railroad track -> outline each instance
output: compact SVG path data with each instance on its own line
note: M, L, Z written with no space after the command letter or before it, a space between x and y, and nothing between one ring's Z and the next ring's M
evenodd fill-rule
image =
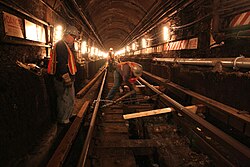
M129 97L122 99L111 105L107 105L102 99L107 94L107 90L112 84L112 75L107 73L104 67L88 85L93 86L100 91L91 97L97 100L91 99L84 100L84 95L88 90L93 93L94 91L89 88L85 88L77 94L78 100L82 107L79 107L79 113L61 141L54 153L47 166L96 166L100 167L125 166L205 166L213 165L218 166L249 166L250 151L245 141L239 141L206 120L207 111L212 112L211 108L218 112L224 110L227 114L228 122L231 126L233 120L240 120L237 124L233 124L237 130L241 129L241 135L243 139L249 139L249 115L245 113L236 118L237 114L228 114L233 109L222 105L217 102L190 91L168 81L145 72L143 77L159 84L154 86L142 78L140 78L136 100ZM184 106L167 95L170 90L172 94L183 98L182 102L188 99L188 106ZM235 125L244 125L243 130Z

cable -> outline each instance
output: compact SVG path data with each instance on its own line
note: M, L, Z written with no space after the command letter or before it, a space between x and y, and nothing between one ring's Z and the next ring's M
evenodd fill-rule
M234 70L238 70L240 68L238 67L237 66L237 60L241 58L246 58L242 55L240 55L240 56L235 58L233 62L233 68Z
M171 28L176 29L186 28L193 25L194 24L195 24L208 17L211 16L211 13L208 14L199 19L185 25L173 27Z

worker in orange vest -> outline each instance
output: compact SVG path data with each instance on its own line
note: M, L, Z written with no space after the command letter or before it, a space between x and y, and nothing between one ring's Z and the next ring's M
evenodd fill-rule
M54 84L56 92L57 98L57 119L58 123L62 124L66 124L70 123L69 119L72 115L73 110L75 93L74 84L75 75L77 71L74 52L74 42L77 37L78 37L79 33L76 27L72 26L70 26L65 30L64 34L63 39L57 42L51 52L48 67L48 73L54 76Z
M115 69L115 67L118 62L117 60L116 62L115 56L113 50L113 48L110 48L108 54L108 71L113 72Z
M114 84L112 88L110 90L106 98L108 100L112 100L119 89L119 88L123 83L129 87L130 89L130 91L135 90L135 83L142 74L143 70L142 66L140 64L133 62L129 62L121 62L117 64L114 73Z

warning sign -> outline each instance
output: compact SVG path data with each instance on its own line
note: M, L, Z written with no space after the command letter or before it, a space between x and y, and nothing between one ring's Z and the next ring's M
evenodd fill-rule
M11 36L22 38L24 38L23 32L22 29L23 25L22 27L22 19L19 18L11 14L4 12L3 11L3 16L5 32L6 35Z

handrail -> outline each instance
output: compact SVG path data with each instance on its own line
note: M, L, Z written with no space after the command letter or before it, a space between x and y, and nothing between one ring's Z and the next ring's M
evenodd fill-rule
M250 68L250 58L238 57L234 58L153 58L153 61L158 62L174 63L186 65L190 65L207 66L215 66L218 64L220 64L225 67L240 68Z

